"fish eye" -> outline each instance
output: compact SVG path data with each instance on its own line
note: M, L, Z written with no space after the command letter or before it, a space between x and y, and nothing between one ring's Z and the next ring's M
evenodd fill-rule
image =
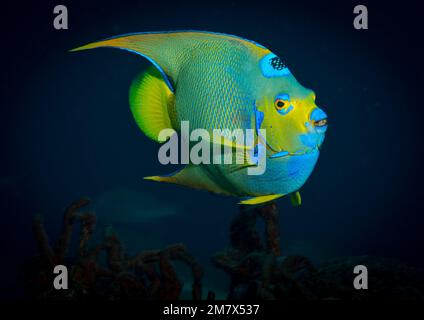
M287 93L283 93L276 96L274 102L274 106L278 113L284 116L294 109L290 102L290 97Z
M287 115L292 109L293 111L293 107L290 102L290 98L288 94L281 94L277 96L274 102L274 105L278 113L282 115Z
M287 102L286 100L280 99L276 99L275 102L275 106L277 110L281 110L282 109L286 106Z
M277 111L280 112L284 111L285 109L290 107L290 98L288 94L280 94L279 96L278 94L274 102L274 105Z

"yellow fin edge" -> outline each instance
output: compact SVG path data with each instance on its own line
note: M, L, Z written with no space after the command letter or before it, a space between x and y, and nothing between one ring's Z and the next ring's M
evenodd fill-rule
M239 204L246 205L253 205L265 203L276 199L281 197L285 195L281 194L271 194L273 195L269 195L254 197L250 198L239 202Z

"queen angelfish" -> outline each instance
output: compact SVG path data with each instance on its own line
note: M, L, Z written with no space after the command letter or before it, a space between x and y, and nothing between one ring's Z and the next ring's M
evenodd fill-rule
M174 32L140 33L120 36L89 44L72 50L77 51L102 47L110 47L122 49L141 55L151 62L152 66L135 79L130 90L130 105L135 121L147 137L159 142L159 132L169 127L180 133L182 121L188 121L191 130L202 128L210 132L214 129L251 129L254 133L254 141L262 141L263 149L262 156L266 162L266 169L262 175L248 175L248 169L256 163L246 155L247 165L209 164L188 164L178 171L169 175L145 177L150 180L172 183L209 191L214 193L240 197L242 204L255 204L264 203L290 194L293 204L299 205L301 201L299 191L314 169L327 127L327 115L315 103L315 93L299 84L282 60L268 49L258 43L235 36L217 33L193 31L178 31ZM264 129L266 133L266 139L260 138ZM222 145L230 141L223 137Z

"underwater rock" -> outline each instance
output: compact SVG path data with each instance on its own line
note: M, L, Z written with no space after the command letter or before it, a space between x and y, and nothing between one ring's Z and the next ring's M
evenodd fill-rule
M80 209L89 204L90 200L82 199L68 206L64 214L62 230L54 246L50 245L41 217L37 215L34 220L34 233L38 247L39 255L31 259L23 266L22 275L22 281L26 292L31 298L68 300L95 299L120 300L125 299L142 299L146 300L159 299L173 300L178 299L181 295L183 284L178 277L173 261L182 261L191 269L193 278L192 293L192 299L202 299L202 285L203 269L188 252L184 245L180 244L171 245L161 250L155 250L145 251L131 257L126 254L118 237L112 228L106 228L103 242L90 248L89 242L93 233L96 220L95 214L88 212L80 212ZM69 290L54 290L53 285L53 268L59 264L65 265L69 271ZM72 235L77 221L80 225L78 244L74 254L69 254ZM105 262L100 258L105 255Z

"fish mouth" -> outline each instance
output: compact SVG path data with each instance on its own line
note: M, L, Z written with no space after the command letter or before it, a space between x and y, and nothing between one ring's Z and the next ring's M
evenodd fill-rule
M281 158L285 157L296 156L300 156L317 152L320 150L319 146L316 146L316 147L305 149L307 150L301 150L291 153L287 151L283 150L283 151L276 152L270 156L268 157L271 159Z

